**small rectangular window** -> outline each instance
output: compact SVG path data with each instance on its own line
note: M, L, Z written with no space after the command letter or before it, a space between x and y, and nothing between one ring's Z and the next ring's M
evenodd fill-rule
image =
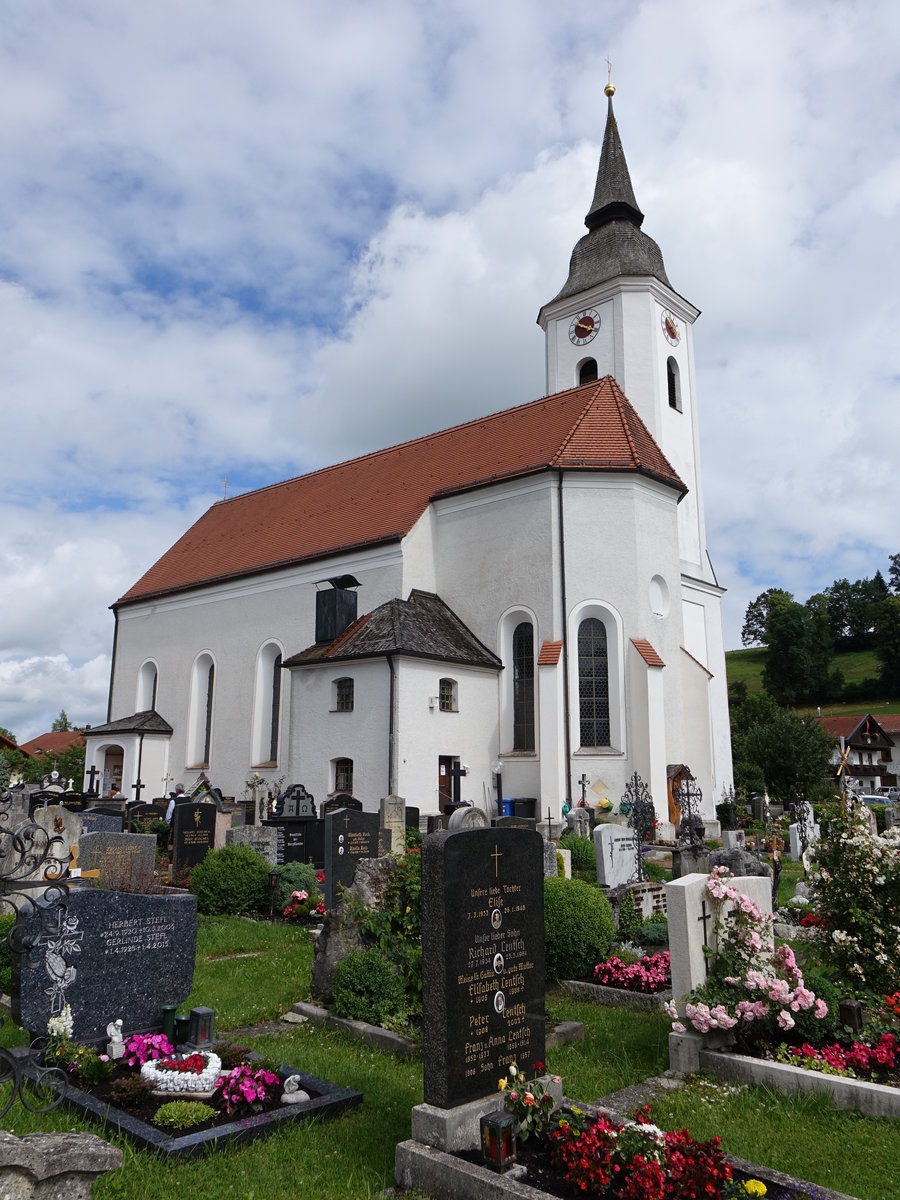
M452 712L457 711L456 694L456 684L454 680L448 678L440 679L439 688L439 709L443 712Z
M351 678L344 678L336 681L335 688L335 711L342 712L351 712L354 708L354 680Z
M334 791L352 794L353 788L353 760L346 758L335 759L334 768Z

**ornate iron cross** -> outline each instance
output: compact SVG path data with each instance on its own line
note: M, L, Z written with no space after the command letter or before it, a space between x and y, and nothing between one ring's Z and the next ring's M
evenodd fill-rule
M636 872L635 877L637 882L642 882L645 877L643 862L642 848L648 834L652 834L656 821L655 807L648 787L643 782L636 771L629 781L620 803L620 811L628 811L628 826L634 831L635 839Z

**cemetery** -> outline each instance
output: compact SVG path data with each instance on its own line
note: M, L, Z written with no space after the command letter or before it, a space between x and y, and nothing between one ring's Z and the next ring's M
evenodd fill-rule
M569 811L562 823L463 806L424 830L400 797L385 797L377 814L347 803L324 810L296 783L251 824L210 791L176 806L171 829L157 830L158 810L115 824L116 813L58 791L35 803L7 791L0 805L2 895L0 989L10 994L0 1038L0 1109L3 1129L20 1139L102 1135L94 1188L102 1199L117 1174L135 1180L116 1195L200 1194L232 1176L260 1197L284 1194L297 1170L328 1160L320 1191L325 1198L409 1192L410 1198L594 1196L599 1200L664 1195L887 1200L898 1171L900 988L895 910L900 896L900 838L849 800L755 818L754 804L735 799L724 823L701 820L688 786L679 822L661 830L650 793L635 774L617 804ZM116 1168L115 1147L135 1147ZM227 1147L227 1164L206 1152Z

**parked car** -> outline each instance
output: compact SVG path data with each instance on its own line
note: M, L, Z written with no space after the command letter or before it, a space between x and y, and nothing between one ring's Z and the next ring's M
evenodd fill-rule
M884 798L884 799L896 804L900 799L900 787L892 787L880 788L880 793Z

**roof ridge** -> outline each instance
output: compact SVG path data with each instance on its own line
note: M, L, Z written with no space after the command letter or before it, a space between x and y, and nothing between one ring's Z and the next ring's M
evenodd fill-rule
M638 465L642 465L642 461L633 438L632 433L626 418L626 413L622 401L624 395L618 385L611 387L612 396L622 423L624 433L633 457L635 461Z
M596 381L595 387L589 394L585 404L557 449L548 461L551 467L557 464L570 444L576 432L584 421L588 413L598 398L600 385L611 376L605 376Z

